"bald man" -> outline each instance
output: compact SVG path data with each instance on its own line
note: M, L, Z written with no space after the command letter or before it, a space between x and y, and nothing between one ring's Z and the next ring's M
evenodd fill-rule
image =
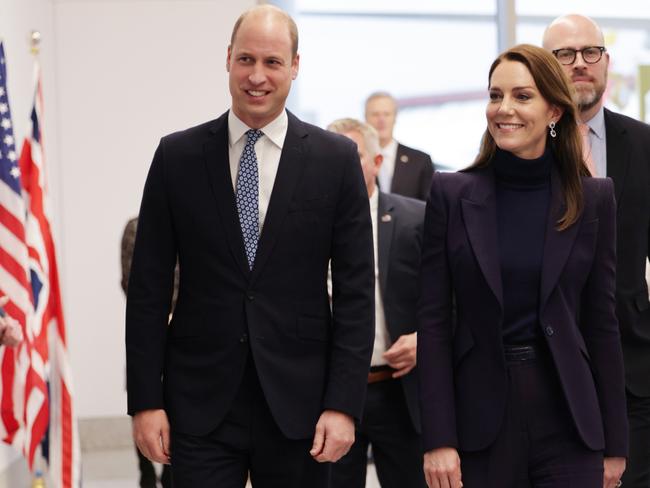
M620 326L626 373L626 389L630 430L630 450L625 473L622 479L625 488L650 488L650 308L645 272L650 252L650 126L628 117L603 108L603 97L607 84L607 75L610 57L600 27L590 18L573 14L555 19L546 29L543 39L543 46L554 54L575 86L577 101L584 130L584 155L596 176L611 177L614 181L617 204L617 313Z
M374 272L372 230L368 198L355 144L350 140L302 122L284 108L299 63L297 27L291 17L276 7L263 5L243 13L234 26L226 59L232 108L217 119L162 138L151 165L142 200L128 289L126 330L128 406L136 444L149 459L171 464L175 488L243 488L249 475L254 488L327 488L331 464L348 452L363 408L374 335ZM180 276L178 298L170 325L168 321L177 256ZM330 307L327 286L328 264L332 263L333 299Z

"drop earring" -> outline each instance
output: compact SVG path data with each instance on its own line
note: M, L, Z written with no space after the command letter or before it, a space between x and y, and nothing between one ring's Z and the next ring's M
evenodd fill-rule
M557 136L557 132L555 130L555 126L556 126L555 122L551 121L549 124L549 133L552 138L554 138Z

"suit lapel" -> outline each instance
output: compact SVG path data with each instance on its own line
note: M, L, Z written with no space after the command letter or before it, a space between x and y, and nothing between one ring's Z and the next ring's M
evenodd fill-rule
M215 123L211 131L213 135L204 145L205 166L212 189L228 243L235 260L244 274L248 276L250 272L244 250L243 238L236 208L236 203L232 183L229 162L227 111Z
M270 255L280 229L285 218L297 184L300 180L308 159L305 146L307 135L302 123L288 111L288 127L268 208L258 246L252 273L252 281L256 280Z
M393 213L394 208L387 194L380 192L378 200L377 230L378 240L378 264L380 288L382 296L385 296L388 270L390 259L391 244L393 239L395 215Z
M391 188L383 190L387 193L393 192L394 193L398 192L403 186L403 182L405 178L405 173L408 160L402 161L403 158L406 157L403 153L403 146L400 144L398 144L396 152L395 160L394 165L393 176L391 182Z
M495 187L494 174L490 167L476 172L477 178L470 197L461 201L463 216L463 220L472 249L482 272L488 284L503 309L503 298L497 228Z
M614 182L617 207L621 199L621 195L630 163L630 145L627 140L626 129L619 124L613 115L609 110L605 109L606 146L607 176L611 177Z
M576 222L568 228L562 231L557 230L557 222L566 210L563 191L557 170L553 168L551 174L551 197L546 228L541 275L540 298L540 311L542 311L553 289L557 283L570 253L580 225L581 215Z

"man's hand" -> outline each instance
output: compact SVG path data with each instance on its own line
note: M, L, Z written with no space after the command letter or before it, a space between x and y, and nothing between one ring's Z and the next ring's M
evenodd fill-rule
M407 374L416 366L417 336L417 332L400 336L396 342L383 354L390 367L398 371L393 373L393 378L398 378Z
M619 482L626 466L626 459L622 457L604 457L604 465L603 488L614 488L620 486Z
M170 464L170 429L168 419L164 410L160 409L139 411L134 415L132 423L134 440L138 448L143 455L152 461L164 464Z
M0 344L12 347L16 346L22 342L23 338L22 329L19 323L11 317L6 315L4 316L0 316ZM5 296L0 298L0 307L4 306L8 301L8 297Z
M336 462L347 453L354 442L355 438L355 428L353 419L349 415L333 410L325 410L321 415L316 425L314 439L310 454L317 462Z
M425 475L426 482L429 488L462 488L460 463L460 459L456 449L448 447L443 447L429 451L424 454L424 462L423 466Z

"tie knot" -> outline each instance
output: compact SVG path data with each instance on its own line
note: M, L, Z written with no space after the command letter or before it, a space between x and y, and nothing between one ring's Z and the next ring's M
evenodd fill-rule
M249 145L254 145L257 141L258 139L264 135L262 131L258 129L250 129L246 132L247 136L247 140L246 144Z

